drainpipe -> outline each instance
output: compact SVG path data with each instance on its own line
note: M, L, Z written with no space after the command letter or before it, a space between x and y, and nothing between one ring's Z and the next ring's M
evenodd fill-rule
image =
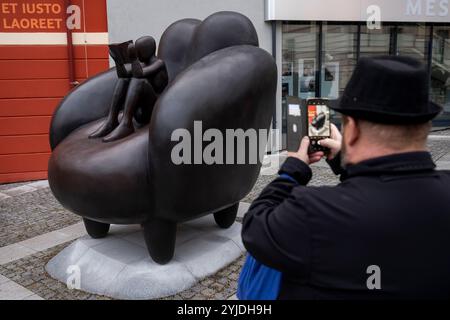
M73 43L72 36L72 32L73 31L68 28L67 23L64 23L66 29L67 45L68 62L69 80L69 84L71 89L80 84L76 81L75 76L75 69L74 56ZM64 0L65 6L66 11L68 7L72 5L72 1L70 0Z

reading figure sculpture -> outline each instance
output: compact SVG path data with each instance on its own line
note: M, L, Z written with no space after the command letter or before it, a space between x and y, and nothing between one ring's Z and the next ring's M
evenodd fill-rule
M166 86L168 81L167 71L164 62L155 56L156 48L156 44L154 38L145 36L138 39L135 45L130 41L123 43L110 45L110 54L116 64L116 69L118 80L114 90L110 109L107 117L102 126L88 137L93 138L104 137L102 142L111 142L125 137L134 132L133 116L140 125L149 123L154 104L159 96ZM143 97L146 102L140 110L136 110L138 100ZM118 117L122 102L124 101L124 109L122 118L119 124ZM126 61L131 61L127 68Z
M194 19L184 19L171 24L161 37L157 56L155 43L152 37L142 37L133 44L129 42L110 46L110 53L117 66L88 80L70 92L60 104L53 115L50 131L51 155L48 174L50 186L56 198L68 209L82 217L88 234L94 238L106 237L110 224L141 224L149 254L157 263L168 263L174 254L177 224L212 213L218 225L227 229L235 220L239 203L252 188L259 174L261 162L253 163L174 164L171 153L179 141L173 141L173 133L180 128L194 136L194 122L201 121L204 131L213 128L223 133L228 129L256 130L269 129L276 96L277 68L271 55L258 47L257 34L250 20L241 14L230 12L218 12L201 21ZM247 160L249 148L245 149Z

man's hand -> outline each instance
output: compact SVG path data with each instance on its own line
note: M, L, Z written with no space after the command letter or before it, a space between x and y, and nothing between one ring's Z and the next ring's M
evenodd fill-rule
M342 144L342 136L337 127L333 124L331 124L331 138L327 138L319 141L319 145L329 148L330 150L329 154L327 155L327 159L330 160L332 159L340 152Z
M312 164L319 161L324 156L324 152L316 152L308 155L308 151L310 143L309 137L305 136L301 141L301 143L298 151L296 152L289 152L288 155L290 157L294 157L302 161L308 165Z

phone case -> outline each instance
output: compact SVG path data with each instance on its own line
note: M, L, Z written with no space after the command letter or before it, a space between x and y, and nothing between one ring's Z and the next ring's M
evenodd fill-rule
M329 103L329 99L316 98L312 98L305 101L307 113L307 117L305 117L307 129L307 134L310 138L310 142L309 153L313 153L315 152L322 151L326 153L329 152L329 149L319 145L319 141L325 138L330 137L331 133L331 127Z

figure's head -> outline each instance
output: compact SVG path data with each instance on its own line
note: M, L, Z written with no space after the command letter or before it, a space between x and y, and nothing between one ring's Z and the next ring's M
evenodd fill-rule
M353 164L372 158L398 153L418 151L427 151L427 139L431 126L431 121L415 124L385 124L372 122L343 115L342 120L342 162L344 165Z
M148 61L155 55L156 51L156 42L154 38L150 36L143 36L136 40L135 45L137 55L139 59L139 60L143 62Z

